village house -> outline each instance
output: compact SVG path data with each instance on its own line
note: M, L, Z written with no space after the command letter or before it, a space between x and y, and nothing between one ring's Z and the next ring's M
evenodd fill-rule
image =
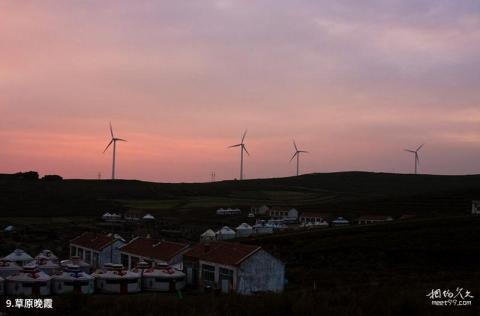
M217 216L218 215L239 215L241 214L241 210L237 208L233 209L230 208L226 209L221 208L216 211Z
M182 263L182 255L189 249L189 245L185 243L166 241L143 237L137 237L120 248L121 263L128 269L132 269L137 266L138 262L143 261L150 264L154 263L157 265L169 265L181 270L183 268Z
M89 264L94 268L100 267L107 263L120 263L120 255L119 248L126 243L120 236L110 234L108 235L92 232L84 232L83 234L75 238L70 241L70 257L78 256L80 260L82 260Z
M212 241L198 244L184 254L184 270L187 276L187 284L194 288L209 288L218 289L224 293L234 292L240 294L247 295L264 292L283 292L284 282L285 266L283 262L273 256L258 246L230 242L218 241Z
M285 209L284 209L273 208L269 210L269 215L272 220L281 220L285 222L291 223L295 223L298 221L299 217L299 213L295 208Z
M325 218L325 215L319 213L307 212L302 212L299 218L299 220L300 224L305 225L309 224L312 225L328 225L328 224Z
M369 224L380 223L384 222L393 221L393 219L391 216L377 215L363 215L365 216L360 216L358 219L358 224Z

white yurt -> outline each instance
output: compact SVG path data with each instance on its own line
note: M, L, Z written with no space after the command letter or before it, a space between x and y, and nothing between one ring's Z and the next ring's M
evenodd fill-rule
M53 254L50 250L43 250L35 257L38 268L42 271L49 275L53 275L60 271L60 266L58 263L58 257Z
M146 214L142 219L147 221L151 221L156 219L155 218L154 216L150 214Z
M88 274L81 270L80 266L71 264L65 267L64 271L58 273L52 277L52 290L54 294L74 293L83 294L93 294L95 289L94 282L94 277Z
M31 256L21 249L15 249L12 253L3 258L2 259L2 260L14 262L18 264L19 266L23 266L33 261L34 260Z
M216 238L216 234L212 229L208 229L200 236L200 240L215 240Z
M112 215L108 212L104 214L103 213L102 218L104 220L110 220Z
M0 260L0 277L5 278L12 275L19 273L22 269L17 263L9 261L4 260Z
M331 222L333 226L337 226L348 225L351 223L348 220L342 217L337 217L336 219Z
M142 290L147 291L172 292L183 289L185 286L185 273L174 268L168 265L157 265L154 267L148 267L149 265L144 262L140 262L136 268L131 271L139 273L142 277Z
M232 239L236 237L236 233L234 230L227 226L224 226L223 228L218 231L217 230L216 237L219 240L223 240Z
M4 285L5 284L4 279L0 277L0 296L5 294Z
M258 222L254 225L253 226L253 230L255 234L273 234L273 232L274 228L272 224L267 223L263 222Z
M70 265L74 265L79 266L82 271L86 273L90 273L91 267L91 265L86 262L82 260L81 260L79 256L72 256L71 258L67 260L63 260L60 262L60 266L64 269L65 269Z
M104 269L98 270L92 274L95 278L96 289L101 293L118 293L122 294L135 293L140 292L141 288L141 283L140 274L124 269L123 265L119 264L105 264Z
M37 260L41 259L45 259L50 260L56 263L58 263L58 257L53 254L53 252L47 249L43 250L34 258Z
M250 225L246 223L241 223L236 229L236 233L237 237L247 237L253 234L253 227Z
M6 278L6 294L13 296L29 296L50 295L51 277L39 270L35 264L28 264L30 265L25 265L20 273L10 276Z

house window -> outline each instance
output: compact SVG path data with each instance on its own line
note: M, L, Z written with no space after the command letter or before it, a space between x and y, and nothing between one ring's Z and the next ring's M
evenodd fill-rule
M81 259L85 258L83 256L83 251L84 253L83 249L79 248L78 249L78 255Z
M89 263L91 263L91 251L85 251L85 261Z
M76 256L76 249L77 251L76 247L72 246L70 248L70 255L72 256Z
M233 275L234 271L229 269L221 268L219 270L219 278L222 279L226 279L232 281L233 281Z
M122 254L121 255L121 263L124 267L128 267L128 255Z
M93 266L97 266L99 262L99 254L97 253L93 253Z
M207 265L203 264L202 267L202 273L203 277L202 277L204 281L213 282L215 281L215 267L210 265Z

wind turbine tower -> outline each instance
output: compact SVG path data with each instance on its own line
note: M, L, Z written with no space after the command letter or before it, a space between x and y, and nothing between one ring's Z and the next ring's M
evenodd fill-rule
M414 154L414 174L417 174L418 166L420 162L418 153L420 149L425 145L423 144L422 144L415 150L405 149L405 151L409 152Z
M304 153L308 153L308 151L300 150L298 148L294 139L293 143L295 151L294 154L290 160L290 163L296 156L296 174L298 177L299 173L299 166L300 154Z
M249 153L246 148L244 141L247 133L247 131L246 129L241 139L241 143L234 145L228 147L228 148L239 147L240 147L240 180L243 180L243 154L244 152L248 154L246 155L249 155Z
M116 151L116 142L118 141L122 141L126 142L126 140L120 138L116 138L114 135L111 123L110 121L110 126L111 140L106 147L103 152L104 154L113 142L112 167L112 180L115 180L115 169Z

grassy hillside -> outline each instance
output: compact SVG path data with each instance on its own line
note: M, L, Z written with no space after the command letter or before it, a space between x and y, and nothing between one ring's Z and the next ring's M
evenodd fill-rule
M55 216L98 215L106 209L117 208L138 208L147 209L155 214L172 215L182 212L210 211L219 207L233 206L248 209L253 205L264 204L282 206L294 206L302 210L348 214L375 213L383 213L395 215L406 213L416 213L420 215L451 214L467 214L472 199L480 198L480 175L456 176L409 175L359 172L341 172L343 173L313 174L296 177L239 181L225 181L213 183L186 183L171 184L124 180L113 181L105 180L65 180L61 181L19 180L6 175L0 176L0 216Z

